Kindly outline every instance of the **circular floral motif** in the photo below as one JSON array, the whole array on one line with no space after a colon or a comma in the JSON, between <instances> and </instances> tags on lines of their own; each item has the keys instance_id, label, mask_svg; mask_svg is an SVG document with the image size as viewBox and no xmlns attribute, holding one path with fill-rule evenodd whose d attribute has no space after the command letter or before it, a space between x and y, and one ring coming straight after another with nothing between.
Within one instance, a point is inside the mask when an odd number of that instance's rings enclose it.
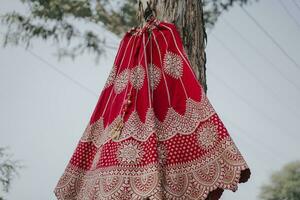
<instances>
[{"instance_id":1,"label":"circular floral motif","mask_svg":"<svg viewBox=\"0 0 300 200\"><path fill-rule=\"evenodd\" d=\"M172 52L170 52L168 51L165 55L164 59L164 63L163 68L164 66L164 71L169 75L177 79L181 77L183 72L183 64L182 60L180 56Z\"/></svg>"},{"instance_id":2,"label":"circular floral motif","mask_svg":"<svg viewBox=\"0 0 300 200\"><path fill-rule=\"evenodd\" d=\"M212 123L210 122L206 122L198 127L196 131L198 141L200 144L200 146L206 149L213 147L216 140L217 140L218 134L216 126Z\"/></svg>"},{"instance_id":3,"label":"circular floral motif","mask_svg":"<svg viewBox=\"0 0 300 200\"><path fill-rule=\"evenodd\" d=\"M117 94L121 93L126 86L128 82L129 77L129 73L130 73L129 69L126 69L122 71L116 78L114 86L115 91Z\"/></svg>"},{"instance_id":4,"label":"circular floral motif","mask_svg":"<svg viewBox=\"0 0 300 200\"><path fill-rule=\"evenodd\" d=\"M117 157L120 162L124 164L134 164L138 163L141 159L144 153L142 146L137 142L135 141L126 141L122 143L121 144L117 152Z\"/></svg>"},{"instance_id":5,"label":"circular floral motif","mask_svg":"<svg viewBox=\"0 0 300 200\"><path fill-rule=\"evenodd\" d=\"M151 88L156 89L156 88L158 85L160 81L161 77L161 72L160 70L156 65L152 64L148 64L149 70L150 84Z\"/></svg>"},{"instance_id":6,"label":"circular floral motif","mask_svg":"<svg viewBox=\"0 0 300 200\"><path fill-rule=\"evenodd\" d=\"M132 84L135 89L140 89L142 88L145 76L145 72L144 68L140 65L137 66L131 70L130 80Z\"/></svg>"},{"instance_id":7,"label":"circular floral motif","mask_svg":"<svg viewBox=\"0 0 300 200\"><path fill-rule=\"evenodd\" d=\"M116 75L116 66L114 65L111 70L104 86L104 88L106 88L110 86L110 84L111 86L114 80Z\"/></svg>"}]
</instances>

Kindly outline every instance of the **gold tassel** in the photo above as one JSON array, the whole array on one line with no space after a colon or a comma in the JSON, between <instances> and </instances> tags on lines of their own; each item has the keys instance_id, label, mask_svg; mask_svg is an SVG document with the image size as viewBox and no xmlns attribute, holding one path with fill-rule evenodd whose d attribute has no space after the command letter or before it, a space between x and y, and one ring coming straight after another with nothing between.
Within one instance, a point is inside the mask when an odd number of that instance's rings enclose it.
<instances>
[{"instance_id":1,"label":"gold tassel","mask_svg":"<svg viewBox=\"0 0 300 200\"><path fill-rule=\"evenodd\" d=\"M116 126L115 126L111 132L111 136L112 140L118 140L119 138L124 125L124 120L123 122L125 113L126 112L128 107L131 103L130 96L131 96L131 92L130 91L127 95L127 98L124 104L120 121L118 121Z\"/></svg>"},{"instance_id":2,"label":"gold tassel","mask_svg":"<svg viewBox=\"0 0 300 200\"><path fill-rule=\"evenodd\" d=\"M121 119L113 130L112 129L111 136L112 140L116 140L119 139L121 131L123 127L124 123L123 124L123 119Z\"/></svg>"}]
</instances>

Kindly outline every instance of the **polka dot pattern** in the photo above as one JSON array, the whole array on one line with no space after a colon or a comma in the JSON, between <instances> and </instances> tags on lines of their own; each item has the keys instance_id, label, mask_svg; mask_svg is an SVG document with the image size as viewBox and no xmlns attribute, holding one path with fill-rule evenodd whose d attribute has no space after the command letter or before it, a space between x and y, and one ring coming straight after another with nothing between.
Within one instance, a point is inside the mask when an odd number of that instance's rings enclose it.
<instances>
[{"instance_id":1,"label":"polka dot pattern","mask_svg":"<svg viewBox=\"0 0 300 200\"><path fill-rule=\"evenodd\" d=\"M228 130L227 129L221 120L217 113L216 113L209 119L211 123L212 121L217 127L218 133L220 138L224 138L229 136Z\"/></svg>"},{"instance_id":2,"label":"polka dot pattern","mask_svg":"<svg viewBox=\"0 0 300 200\"><path fill-rule=\"evenodd\" d=\"M197 130L193 133L188 135L176 135L170 139L165 141L160 142L164 148L165 164L170 165L174 164L179 163L189 162L197 159L205 154L206 152L212 150L203 147L199 143L197 137ZM102 146L100 151L99 161L96 168L105 167L118 165L122 165L118 159L117 154L118 150L122 144L126 141L135 139L130 138L120 142L115 142L111 141L107 143ZM98 149L92 144L88 142L86 143L79 143L79 144L71 160L72 164L84 169L89 169L96 153ZM156 136L153 134L147 141L143 142L139 141L134 141L142 144L142 157L139 162L134 165L142 166L151 163L159 162L159 150L160 150ZM226 128L222 122L217 114L215 114L205 121L200 123L197 129L201 128L205 123L209 122L216 126L218 140L219 142L224 138L229 136L228 132Z\"/></svg>"},{"instance_id":3,"label":"polka dot pattern","mask_svg":"<svg viewBox=\"0 0 300 200\"><path fill-rule=\"evenodd\" d=\"M115 153L117 150L118 144L114 142L108 142L110 143L106 143L102 148L101 154L101 158L100 162L99 162L97 167L104 167L113 166L118 164L118 162L116 158Z\"/></svg>"},{"instance_id":4,"label":"polka dot pattern","mask_svg":"<svg viewBox=\"0 0 300 200\"><path fill-rule=\"evenodd\" d=\"M188 162L195 160L207 153L209 151L213 150L213 146L210 150L201 146L200 145L197 138L196 131L195 132L189 135L177 135L172 138L171 139L164 142L163 142L167 149L167 164L173 165L172 164ZM228 132L224 125L220 119L217 114L212 115L209 119L205 121L200 123L197 129L201 128L205 123L209 122L215 125L216 126L217 134L216 132L217 136L218 139L216 143L220 143L220 141L224 138L229 136Z\"/></svg>"},{"instance_id":5,"label":"polka dot pattern","mask_svg":"<svg viewBox=\"0 0 300 200\"><path fill-rule=\"evenodd\" d=\"M85 170L90 169L91 165L92 165L93 159L96 153L97 148L90 142L85 143L81 142L79 142L76 148L74 153L71 158L70 162L74 165L80 167L78 168L87 169Z\"/></svg>"},{"instance_id":6,"label":"polka dot pattern","mask_svg":"<svg viewBox=\"0 0 300 200\"><path fill-rule=\"evenodd\" d=\"M158 158L157 145L157 140L155 136L156 135L152 135L144 144L144 150L145 154L144 156L143 163L141 164L145 165L156 162Z\"/></svg>"},{"instance_id":7,"label":"polka dot pattern","mask_svg":"<svg viewBox=\"0 0 300 200\"><path fill-rule=\"evenodd\" d=\"M137 141L131 138L125 140L120 142L114 142L110 141L110 142L103 145L101 153L101 158L98 164L98 168L118 165L122 165L122 163L118 161L117 154L118 156L118 151L123 143L127 142L131 140L138 143L142 146L143 155L139 162L134 165L139 166L141 166L156 162L158 160L157 147L156 148L157 142L155 138L155 135L152 135L147 141L143 142Z\"/></svg>"}]
</instances>

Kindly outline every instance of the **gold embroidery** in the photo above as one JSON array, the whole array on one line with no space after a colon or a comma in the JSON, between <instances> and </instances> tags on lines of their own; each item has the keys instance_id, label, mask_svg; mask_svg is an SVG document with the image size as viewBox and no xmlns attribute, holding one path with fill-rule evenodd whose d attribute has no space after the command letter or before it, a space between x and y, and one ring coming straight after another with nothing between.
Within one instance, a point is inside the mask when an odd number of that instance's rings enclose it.
<instances>
[{"instance_id":1,"label":"gold embroidery","mask_svg":"<svg viewBox=\"0 0 300 200\"><path fill-rule=\"evenodd\" d=\"M186 99L186 112L182 115L177 113L175 109L170 107L163 121L159 121L156 117L153 109L149 107L143 122L136 111L131 112L128 119L125 123L117 141L112 146L106 143L111 141L111 132L122 118L122 115L118 115L107 127L103 126L103 116L94 123L88 125L81 139L81 142L92 142L98 147L107 144L116 155L116 158L119 163L112 166L102 167L97 167L98 156L102 161L107 158L101 156L100 149L94 157L91 168L86 170L81 169L70 162L67 167L54 190L55 194L59 200L88 200L92 199L97 200L132 199L142 200L147 197L154 200L172 199L179 200L189 199L192 200L205 200L210 192L218 188L236 190L241 175L241 171L249 168L246 163L241 154L229 136L225 136L217 141L210 139L208 143L214 141L214 147L208 151L204 151L199 157L187 162L178 162L168 164L166 146L162 146L162 141L181 139L185 137L195 139L201 134L196 130L200 123L204 122L215 114L214 110L202 90L202 99L198 102L190 98ZM155 140L159 145L157 150L159 155L157 162L152 162L144 165L140 163L144 155L142 141L146 141L152 134L156 134ZM124 71L115 79L114 88L117 94L123 91L127 84L130 71ZM182 69L176 67L180 66L180 62L175 60L168 60L168 65L173 62L175 67L166 69L173 78L180 78L182 74ZM142 87L143 82L136 84L133 80L136 88ZM161 162L165 163L163 167L159 164ZM170 150L169 154L174 153Z\"/></svg>"},{"instance_id":2,"label":"gold embroidery","mask_svg":"<svg viewBox=\"0 0 300 200\"><path fill-rule=\"evenodd\" d=\"M176 196L183 197L189 185L188 182L188 175L186 174L174 174L172 173L167 175L164 183L166 191L170 198Z\"/></svg>"},{"instance_id":3,"label":"gold embroidery","mask_svg":"<svg viewBox=\"0 0 300 200\"><path fill-rule=\"evenodd\" d=\"M190 98L186 99L186 110L184 115L179 114L174 109L170 107L167 112L165 119L162 121L158 120L154 113L153 108L149 108L146 114L145 121L146 122L142 122L137 112L135 111L132 112L129 117L124 123L123 128L118 137L113 141L119 142L128 138L132 137L137 140L142 141L146 141L151 135L151 134L155 133L160 141L168 140L177 134L190 134L194 132L199 123L206 120L216 113L208 99L203 90L202 90L202 99L198 102ZM91 132L91 128L87 127L81 139L82 142L86 142L91 141L98 147L108 142L111 138L111 131L117 127L120 120L122 120L122 116L118 115L108 127L104 128L103 125L103 116L93 124L88 126L94 127L99 127L97 130L97 134L95 131Z\"/></svg>"},{"instance_id":4,"label":"gold embroidery","mask_svg":"<svg viewBox=\"0 0 300 200\"><path fill-rule=\"evenodd\" d=\"M121 164L134 164L138 163L141 159L144 153L142 147L138 142L130 140L131 141L126 141L122 143L121 144L117 152L117 157Z\"/></svg>"},{"instance_id":5,"label":"gold embroidery","mask_svg":"<svg viewBox=\"0 0 300 200\"><path fill-rule=\"evenodd\" d=\"M94 145L98 147L101 145L100 141L102 137L101 134L103 132L104 128L103 122L103 118L101 117L97 122L92 124L88 124L81 138L82 143L83 142L86 142L93 141Z\"/></svg>"},{"instance_id":6,"label":"gold embroidery","mask_svg":"<svg viewBox=\"0 0 300 200\"><path fill-rule=\"evenodd\" d=\"M158 146L158 150L157 148L158 154L159 163L162 165L165 165L167 157L167 150L165 146L161 143L159 141Z\"/></svg>"},{"instance_id":7,"label":"gold embroidery","mask_svg":"<svg viewBox=\"0 0 300 200\"><path fill-rule=\"evenodd\" d=\"M149 70L150 85L153 90L156 89L156 88L158 85L160 81L161 77L161 72L160 70L156 65L152 64L148 64Z\"/></svg>"},{"instance_id":8,"label":"gold embroidery","mask_svg":"<svg viewBox=\"0 0 300 200\"><path fill-rule=\"evenodd\" d=\"M93 160L91 167L91 169L96 169L98 163L101 157L102 149L102 147L101 147L97 149L97 152L94 157Z\"/></svg>"},{"instance_id":9,"label":"gold embroidery","mask_svg":"<svg viewBox=\"0 0 300 200\"><path fill-rule=\"evenodd\" d=\"M124 125L123 118L123 116L119 122L118 121L116 128L115 126L111 132L111 136L112 140L116 140L119 139L120 134Z\"/></svg>"},{"instance_id":10,"label":"gold embroidery","mask_svg":"<svg viewBox=\"0 0 300 200\"><path fill-rule=\"evenodd\" d=\"M92 197L103 200L114 199L142 199L147 196L157 200L170 199L180 199L205 200L209 192L213 191L217 188L229 189L235 191L237 187L241 175L241 171L249 168L239 151L229 136L217 143L213 151L209 151L201 157L191 162L174 164L161 168L155 163L144 166L139 166L131 165L130 167L120 166L107 167L88 171L84 171L69 163L65 171L54 190L55 194L59 200L88 199ZM129 159L125 159L126 161L135 160L129 155ZM161 174L162 170L164 175L162 179ZM133 148L135 144L131 142Z\"/></svg>"},{"instance_id":11,"label":"gold embroidery","mask_svg":"<svg viewBox=\"0 0 300 200\"><path fill-rule=\"evenodd\" d=\"M104 88L106 88L113 84L114 80L115 80L116 72L116 67L114 64L111 70L104 86Z\"/></svg>"},{"instance_id":12,"label":"gold embroidery","mask_svg":"<svg viewBox=\"0 0 300 200\"><path fill-rule=\"evenodd\" d=\"M99 187L99 191L97 195L97 196L101 197L100 196L108 197L112 195L117 192L119 191L116 191L120 188L123 183L123 177L117 176L105 176L100 178L99 178L95 185L97 187Z\"/></svg>"},{"instance_id":13,"label":"gold embroidery","mask_svg":"<svg viewBox=\"0 0 300 200\"><path fill-rule=\"evenodd\" d=\"M122 71L116 78L114 85L114 89L117 94L121 93L126 86L127 84L128 83L130 70L128 69L126 69Z\"/></svg>"},{"instance_id":14,"label":"gold embroidery","mask_svg":"<svg viewBox=\"0 0 300 200\"><path fill-rule=\"evenodd\" d=\"M132 199L138 199L141 197L146 197L155 191L157 191L157 187L159 184L159 179L156 173L151 173L153 174L144 174L140 176L136 176L130 177L130 185L135 195L134 194Z\"/></svg>"},{"instance_id":15,"label":"gold embroidery","mask_svg":"<svg viewBox=\"0 0 300 200\"><path fill-rule=\"evenodd\" d=\"M183 72L183 62L180 56L172 52L167 51L164 57L163 66L165 72L172 77L176 79L180 78L182 76Z\"/></svg>"},{"instance_id":16,"label":"gold embroidery","mask_svg":"<svg viewBox=\"0 0 300 200\"><path fill-rule=\"evenodd\" d=\"M140 65L137 66L131 70L130 80L132 84L135 89L141 89L143 85L145 77L145 72L144 68Z\"/></svg>"},{"instance_id":17,"label":"gold embroidery","mask_svg":"<svg viewBox=\"0 0 300 200\"><path fill-rule=\"evenodd\" d=\"M218 136L217 134L218 134L216 126L211 122L206 122L196 130L197 136L198 141L200 146L205 149L212 148L214 145L216 141Z\"/></svg>"}]
</instances>

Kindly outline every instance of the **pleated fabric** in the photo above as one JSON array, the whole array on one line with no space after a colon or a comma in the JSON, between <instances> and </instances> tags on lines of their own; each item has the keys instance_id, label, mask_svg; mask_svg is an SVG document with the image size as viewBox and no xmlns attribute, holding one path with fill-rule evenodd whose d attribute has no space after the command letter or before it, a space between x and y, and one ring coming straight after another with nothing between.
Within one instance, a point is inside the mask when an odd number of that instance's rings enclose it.
<instances>
[{"instance_id":1,"label":"pleated fabric","mask_svg":"<svg viewBox=\"0 0 300 200\"><path fill-rule=\"evenodd\" d=\"M70 160L58 182L54 190L57 200L113 200L146 199L203 200L207 199L214 200L219 199L225 189L236 191L239 183L248 181L250 174L250 170L245 160L230 136L226 128L207 97L202 87L198 81L185 52L178 30L174 24L166 22L153 18L141 28L133 28L126 33L122 39L111 70L88 124L77 145Z\"/></svg>"}]
</instances>

